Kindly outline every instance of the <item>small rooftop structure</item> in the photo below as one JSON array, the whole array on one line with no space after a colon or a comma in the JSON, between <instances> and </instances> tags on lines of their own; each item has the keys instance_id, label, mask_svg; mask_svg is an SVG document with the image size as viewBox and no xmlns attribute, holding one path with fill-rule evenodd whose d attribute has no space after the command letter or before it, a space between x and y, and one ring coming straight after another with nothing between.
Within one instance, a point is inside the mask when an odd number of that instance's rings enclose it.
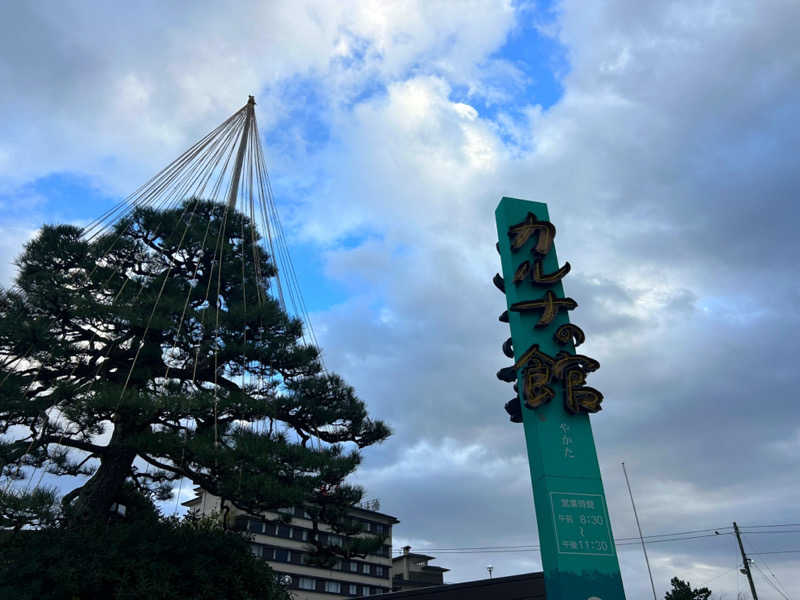
<instances>
[{"instance_id":1,"label":"small rooftop structure","mask_svg":"<svg viewBox=\"0 0 800 600\"><path fill-rule=\"evenodd\" d=\"M411 546L404 546L402 555L392 558L392 590L396 591L417 589L444 584L443 574L450 569L429 565L428 562L436 558L432 556L411 552Z\"/></svg>"}]
</instances>

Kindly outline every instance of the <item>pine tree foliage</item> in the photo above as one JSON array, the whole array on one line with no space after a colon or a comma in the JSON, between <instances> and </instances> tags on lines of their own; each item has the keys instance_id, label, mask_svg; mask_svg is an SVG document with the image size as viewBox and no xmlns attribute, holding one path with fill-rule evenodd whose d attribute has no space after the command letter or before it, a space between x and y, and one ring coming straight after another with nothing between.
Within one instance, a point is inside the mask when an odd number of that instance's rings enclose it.
<instances>
[{"instance_id":1,"label":"pine tree foliage","mask_svg":"<svg viewBox=\"0 0 800 600\"><path fill-rule=\"evenodd\" d=\"M23 477L32 467L57 475L84 475L89 479L63 497L72 519L104 518L128 481L144 495L163 499L169 496L173 482L183 477L242 510L252 512L310 503L317 518L336 519L343 534L358 532L344 517L347 507L359 502L362 491L343 482L360 462L359 449L384 440L390 432L383 423L370 418L363 403L339 376L322 370L317 349L303 343L301 322L290 318L268 291L275 270L247 216L217 203L192 198L176 209L137 208L106 234L86 241L78 228L66 225L44 227L18 260L19 274L12 289L0 290L0 464L5 477Z\"/></svg>"},{"instance_id":2,"label":"pine tree foliage","mask_svg":"<svg viewBox=\"0 0 800 600\"><path fill-rule=\"evenodd\" d=\"M697 588L693 589L688 581L684 581L674 576L670 581L672 589L666 593L665 600L709 600L712 593L707 587Z\"/></svg>"},{"instance_id":3,"label":"pine tree foliage","mask_svg":"<svg viewBox=\"0 0 800 600\"><path fill-rule=\"evenodd\" d=\"M20 490L13 488L0 490L0 529L8 529L14 531L18 531L25 527L47 527L56 523L60 515L57 505L57 492L51 488L36 487L31 490Z\"/></svg>"}]
</instances>

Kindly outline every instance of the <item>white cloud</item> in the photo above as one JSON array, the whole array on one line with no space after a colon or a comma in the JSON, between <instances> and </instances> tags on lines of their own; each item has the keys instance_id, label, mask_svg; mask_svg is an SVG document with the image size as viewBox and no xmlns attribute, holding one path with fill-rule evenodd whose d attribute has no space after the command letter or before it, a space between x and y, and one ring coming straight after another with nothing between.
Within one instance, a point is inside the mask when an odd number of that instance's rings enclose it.
<instances>
[{"instance_id":1,"label":"white cloud","mask_svg":"<svg viewBox=\"0 0 800 600\"><path fill-rule=\"evenodd\" d=\"M607 393L606 410L594 419L613 514L627 516L629 505L613 466L634 454L640 497L651 533L714 526L737 519L765 520L758 508L770 496L787 503L798 487L763 464L761 454L731 462L744 436L756 447L768 445L778 429L788 436L783 397L792 396L792 379L762 341L779 337L781 314L796 328L796 291L783 291L795 268L786 258L800 250L785 225L799 220L790 202L798 174L783 170L781 154L792 153L795 110L787 108L787 96L798 99L784 63L800 64L785 27L772 19L797 20L797 10L782 4L746 19L726 17L703 3L665 11L616 3L602 8L565 3L560 32L570 51L572 71L565 79L565 97L549 111L528 110L528 120L496 120L468 111L451 99L446 77L415 78L389 87L386 94L338 115L339 147L327 159L327 173L341 173L309 214L325 225L324 243L358 229L380 232L383 240L329 253L329 275L367 283L374 310L364 303L355 320L343 306L319 317L329 326L325 342L339 367L380 413L400 426L397 439L387 444L418 444L442 434L465 443L477 439L512 456L521 446L502 422L503 388L487 381L503 360L499 352L501 299L487 283L496 266L491 211L502 193L550 202L551 219L559 226L559 256L574 266L564 286L582 305L572 316L588 333L587 351L604 364L595 381ZM720 545L707 550L716 562L702 561L688 547L678 565L676 546L654 550L661 589L679 569L698 579L721 562ZM373 327L370 314L389 308L400 327ZM480 160L470 161L469 134L475 131L488 151ZM770 123L740 120L755 111L785 116ZM387 474L406 460L398 449L387 461ZM727 313L707 309L715 297L725 298ZM781 73L764 88L762 70ZM747 150L753 144L764 144L765 154ZM374 484L391 495L394 486ZM757 188L776 190L765 198ZM349 362L336 361L341 349ZM757 97L748 85L761 85ZM398 254L400 243L413 249ZM429 467L420 459L420 475Z\"/></svg>"},{"instance_id":2,"label":"white cloud","mask_svg":"<svg viewBox=\"0 0 800 600\"><path fill-rule=\"evenodd\" d=\"M5 286L10 284L17 271L14 261L22 246L28 241L34 237L37 229L35 225L31 224L27 227L20 225L4 226L0 225L0 265L0 284Z\"/></svg>"},{"instance_id":3,"label":"white cloud","mask_svg":"<svg viewBox=\"0 0 800 600\"><path fill-rule=\"evenodd\" d=\"M0 111L12 116L0 150L0 176L16 183L65 168L101 177L109 188L128 190L256 92L262 128L280 124L283 135L270 150L284 190L298 194L284 202L293 240L321 247L328 277L346 285L346 300L314 316L329 366L341 372L397 434L380 448L369 449L358 479L402 520L395 537L421 547L537 542L521 430L507 423L501 406L512 394L492 374L507 361L498 350L508 330L496 320L504 300L489 282L497 267L493 210L502 194L548 202L560 259L574 266L564 285L581 306L571 316L587 333L586 351L604 365L591 382L606 393L606 409L593 420L616 535L633 535L633 522L618 463L623 457L631 467L646 530L657 533L790 516L797 489L797 467L787 460L796 446L796 368L798 217L796 202L800 50L795 40L800 11L793 2L584 3L560 3L557 21L537 23L566 46L569 60L562 99L553 107L506 105L509 89L519 90L521 74L494 53L522 19L537 22L537 12L503 3L309 3L244 5L232 18L229 7L196 4L154 11L88 8L80 4L6 9L22 27L4 36L0 83ZM672 576L715 577L733 556L714 539L707 545L660 546L651 554L660 590ZM635 547L620 550L629 596L644 597L650 586ZM454 570L450 580L484 577L484 556L438 561ZM323 142L287 123L299 106L323 123ZM497 566L495 576L536 568L539 556L515 555ZM731 582L722 576L710 587L731 594Z\"/></svg>"},{"instance_id":4,"label":"white cloud","mask_svg":"<svg viewBox=\"0 0 800 600\"><path fill-rule=\"evenodd\" d=\"M384 84L406 77L409 70L422 69L445 73L459 85L480 79L479 62L502 42L515 17L509 3L473 2L463 11L443 3L305 2L286 4L240 3L236 10L211 3L191 3L182 5L88 6L77 1L51 5L10 5L4 8L4 23L15 23L4 32L2 44L4 61L0 63L0 110L15 117L7 122L4 145L14 149L0 175L17 180L55 170L79 170L97 175L115 190L125 190L171 158L246 100L247 93L259 94L261 125L269 126L292 109L282 91L285 81L304 76L321 81L333 104L347 102L370 81ZM114 155L117 167L109 171L101 161Z\"/></svg>"}]
</instances>

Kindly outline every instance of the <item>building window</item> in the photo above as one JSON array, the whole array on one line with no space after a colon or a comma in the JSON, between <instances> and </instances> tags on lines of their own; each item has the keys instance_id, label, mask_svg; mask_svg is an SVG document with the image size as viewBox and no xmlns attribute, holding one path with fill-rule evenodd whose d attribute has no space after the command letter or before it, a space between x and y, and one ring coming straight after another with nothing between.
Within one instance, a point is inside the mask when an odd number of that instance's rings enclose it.
<instances>
[{"instance_id":1,"label":"building window","mask_svg":"<svg viewBox=\"0 0 800 600\"><path fill-rule=\"evenodd\" d=\"M353 595L357 595L357 586L358 585L350 583L352 584L349 584L349 594Z\"/></svg>"},{"instance_id":2,"label":"building window","mask_svg":"<svg viewBox=\"0 0 800 600\"><path fill-rule=\"evenodd\" d=\"M249 532L254 533L262 533L263 529L263 524L261 521L253 520L249 520L248 527Z\"/></svg>"},{"instance_id":3,"label":"building window","mask_svg":"<svg viewBox=\"0 0 800 600\"><path fill-rule=\"evenodd\" d=\"M362 572L365 574L369 574L370 572L370 565L367 563L363 563L362 566Z\"/></svg>"},{"instance_id":4,"label":"building window","mask_svg":"<svg viewBox=\"0 0 800 600\"><path fill-rule=\"evenodd\" d=\"M308 530L304 529L302 529L301 532L301 540L304 541L308 541L309 535L307 534L309 534Z\"/></svg>"},{"instance_id":5,"label":"building window","mask_svg":"<svg viewBox=\"0 0 800 600\"><path fill-rule=\"evenodd\" d=\"M385 575L385 568L382 566L377 566L377 564L374 568L374 575L380 577L384 577Z\"/></svg>"},{"instance_id":6,"label":"building window","mask_svg":"<svg viewBox=\"0 0 800 600\"><path fill-rule=\"evenodd\" d=\"M379 534L381 534L384 532L384 528L383 524L377 523L375 525L375 532Z\"/></svg>"},{"instance_id":7,"label":"building window","mask_svg":"<svg viewBox=\"0 0 800 600\"><path fill-rule=\"evenodd\" d=\"M352 572L357 573L358 571L358 563L355 561L350 561L349 566L349 570Z\"/></svg>"},{"instance_id":8,"label":"building window","mask_svg":"<svg viewBox=\"0 0 800 600\"><path fill-rule=\"evenodd\" d=\"M341 536L337 535L329 535L328 539L328 543L332 546L341 546L342 544L342 540Z\"/></svg>"},{"instance_id":9,"label":"building window","mask_svg":"<svg viewBox=\"0 0 800 600\"><path fill-rule=\"evenodd\" d=\"M362 586L362 596L370 596L370 590L369 586Z\"/></svg>"},{"instance_id":10,"label":"building window","mask_svg":"<svg viewBox=\"0 0 800 600\"><path fill-rule=\"evenodd\" d=\"M337 593L341 593L341 586L339 582L333 581L325 581L324 588L325 592Z\"/></svg>"},{"instance_id":11,"label":"building window","mask_svg":"<svg viewBox=\"0 0 800 600\"><path fill-rule=\"evenodd\" d=\"M260 557L262 556L262 549L261 545L257 544L250 544L250 548L253 555Z\"/></svg>"},{"instance_id":12,"label":"building window","mask_svg":"<svg viewBox=\"0 0 800 600\"><path fill-rule=\"evenodd\" d=\"M276 534L276 524L266 523L264 525L264 532L266 535L275 536Z\"/></svg>"},{"instance_id":13,"label":"building window","mask_svg":"<svg viewBox=\"0 0 800 600\"><path fill-rule=\"evenodd\" d=\"M310 590L315 590L316 586L315 579L308 577L299 577L298 585L299 589Z\"/></svg>"},{"instance_id":14,"label":"building window","mask_svg":"<svg viewBox=\"0 0 800 600\"><path fill-rule=\"evenodd\" d=\"M291 552L285 549L275 549L275 560L279 562L288 562Z\"/></svg>"},{"instance_id":15,"label":"building window","mask_svg":"<svg viewBox=\"0 0 800 600\"><path fill-rule=\"evenodd\" d=\"M289 537L290 529L288 526L283 525L279 525L277 529L277 531L278 537L287 538Z\"/></svg>"}]
</instances>

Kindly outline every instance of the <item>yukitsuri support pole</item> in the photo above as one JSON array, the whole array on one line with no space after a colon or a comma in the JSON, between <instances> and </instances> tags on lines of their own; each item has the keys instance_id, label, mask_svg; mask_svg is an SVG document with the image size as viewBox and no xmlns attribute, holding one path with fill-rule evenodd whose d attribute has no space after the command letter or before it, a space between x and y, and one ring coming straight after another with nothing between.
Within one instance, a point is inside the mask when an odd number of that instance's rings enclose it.
<instances>
[{"instance_id":1,"label":"yukitsuri support pole","mask_svg":"<svg viewBox=\"0 0 800 600\"><path fill-rule=\"evenodd\" d=\"M624 600L625 596L588 414L600 409L602 394L586 385L586 375L600 366L595 360L574 352L585 336L580 328L569 323L568 312L578 306L575 301L564 296L561 280L569 271L569 264L559 267L553 243L555 228L550 223L546 204L503 197L496 211L496 216L503 278L495 277L495 283L506 295L508 309L500 319L510 323L511 337L502 350L516 363L498 372L499 379L517 383L519 395L506 405L513 421L523 421L541 549L547 600Z\"/></svg>"},{"instance_id":2,"label":"yukitsuri support pole","mask_svg":"<svg viewBox=\"0 0 800 600\"><path fill-rule=\"evenodd\" d=\"M228 204L229 210L235 209L242 167L248 140L255 104L254 96L250 95L246 107L246 115L232 176Z\"/></svg>"}]
</instances>

